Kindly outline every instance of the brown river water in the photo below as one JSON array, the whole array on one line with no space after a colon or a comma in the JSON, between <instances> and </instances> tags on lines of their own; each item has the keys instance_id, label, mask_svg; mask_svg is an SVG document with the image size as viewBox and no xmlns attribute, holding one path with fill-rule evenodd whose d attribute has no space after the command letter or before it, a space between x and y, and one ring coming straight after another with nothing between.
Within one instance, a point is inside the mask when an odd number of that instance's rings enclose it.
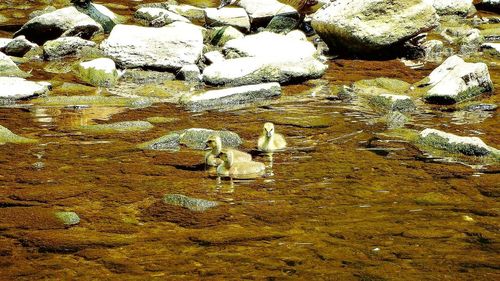
<instances>
[{"instance_id":1,"label":"brown river water","mask_svg":"<svg viewBox=\"0 0 500 281\"><path fill-rule=\"evenodd\" d=\"M0 124L20 135L39 139L37 144L0 144L0 280L237 280L242 279L293 280L500 280L499 237L499 164L480 167L433 159L410 144L383 136L385 124L373 121L379 116L372 112L360 111L348 103L326 99L322 93L314 95L319 86L322 91L359 80L384 76L415 82L426 76L436 65L429 65L417 70L410 69L397 60L371 61L334 59L329 62L329 69L323 79L285 87L283 97L273 104L225 112L190 113L174 105L164 103L141 109L130 109L113 107L77 109L33 106L0 107ZM241 148L248 151L254 149L262 124L271 120L290 143L287 150L273 155L272 168L268 156L256 156L268 165L267 177L246 181L219 181L198 168L203 161L203 152L186 149L176 152L137 150L136 145L175 130L196 127L233 130L246 140ZM478 135L489 145L500 148L499 119L495 111L478 122L471 121L452 110L438 109L415 115L412 127L420 130L431 127L462 135ZM141 133L94 135L71 129L76 125L146 119L157 116L179 118L174 122L155 124L154 129ZM166 193L176 193L221 202L221 206L201 213L166 207L158 202ZM45 7L41 1L7 1L0 13L15 16L3 26L2 37L13 36L9 26L23 24L31 11ZM82 219L78 225L68 228L61 227L47 214L53 211L75 211ZM130 15L139 1L108 1L112 10L123 15ZM72 76L33 71L33 80L76 81ZM488 66L496 88L500 88L500 64ZM29 63L21 66L25 71L41 65ZM499 98L494 95L485 99L498 104ZM383 149L371 149L374 142Z\"/></svg>"}]
</instances>

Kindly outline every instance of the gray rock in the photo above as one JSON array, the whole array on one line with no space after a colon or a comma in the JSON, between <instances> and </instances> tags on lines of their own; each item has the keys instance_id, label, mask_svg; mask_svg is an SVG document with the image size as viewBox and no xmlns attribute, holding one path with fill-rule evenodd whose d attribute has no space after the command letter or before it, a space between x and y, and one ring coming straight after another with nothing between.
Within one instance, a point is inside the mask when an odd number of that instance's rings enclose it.
<instances>
[{"instance_id":1,"label":"gray rock","mask_svg":"<svg viewBox=\"0 0 500 281\"><path fill-rule=\"evenodd\" d=\"M55 215L64 225L70 226L75 225L80 223L80 219L78 215L74 212L56 212Z\"/></svg>"},{"instance_id":2,"label":"gray rock","mask_svg":"<svg viewBox=\"0 0 500 281\"><path fill-rule=\"evenodd\" d=\"M201 74L200 70L197 65L192 64L194 65L186 65L181 68L177 74L177 78L181 80L189 81L194 82L201 81Z\"/></svg>"},{"instance_id":3,"label":"gray rock","mask_svg":"<svg viewBox=\"0 0 500 281\"><path fill-rule=\"evenodd\" d=\"M30 20L34 18L42 15L48 13L53 12L57 10L54 6L48 6L41 10L38 10L34 11L28 15Z\"/></svg>"},{"instance_id":4,"label":"gray rock","mask_svg":"<svg viewBox=\"0 0 500 281\"><path fill-rule=\"evenodd\" d=\"M200 28L191 24L180 22L176 22L167 26L159 28L145 27L126 25L118 25L114 28L109 37L101 44L100 48L123 68L151 68L161 70L179 70L182 66L195 64L201 56L203 48L203 36Z\"/></svg>"},{"instance_id":5,"label":"gray rock","mask_svg":"<svg viewBox=\"0 0 500 281\"><path fill-rule=\"evenodd\" d=\"M50 60L55 59L67 56L77 55L85 47L95 47L96 45L94 42L77 37L63 37L53 40L47 41L43 46L44 58Z\"/></svg>"},{"instance_id":6,"label":"gray rock","mask_svg":"<svg viewBox=\"0 0 500 281\"><path fill-rule=\"evenodd\" d=\"M428 3L421 0L397 0L391 1L369 0L338 0L315 13L312 21L312 25L317 33L328 45L332 52L345 52L363 55L378 55L382 52L394 52L394 48L399 48L403 42L425 31L432 29L438 25L438 16L434 8Z\"/></svg>"},{"instance_id":7,"label":"gray rock","mask_svg":"<svg viewBox=\"0 0 500 281\"><path fill-rule=\"evenodd\" d=\"M465 107L464 110L469 111L494 111L499 107L495 104L477 103L473 104L472 104Z\"/></svg>"},{"instance_id":8,"label":"gray rock","mask_svg":"<svg viewBox=\"0 0 500 281\"><path fill-rule=\"evenodd\" d=\"M370 97L369 100L370 105L374 107L379 110L386 111L393 111L408 112L415 111L416 107L413 101L409 96L401 95L390 94L386 93L387 94L382 94L375 96Z\"/></svg>"},{"instance_id":9,"label":"gray rock","mask_svg":"<svg viewBox=\"0 0 500 281\"><path fill-rule=\"evenodd\" d=\"M188 19L182 16L175 13L162 8L157 8L143 7L135 12L134 17L138 19L146 22L149 26L159 27L164 26L177 21L188 23L191 23Z\"/></svg>"},{"instance_id":10,"label":"gray rock","mask_svg":"<svg viewBox=\"0 0 500 281\"><path fill-rule=\"evenodd\" d=\"M442 41L436 40L429 40L422 44L422 47L425 53L424 58L427 61L441 61L443 54L444 49L444 45Z\"/></svg>"},{"instance_id":11,"label":"gray rock","mask_svg":"<svg viewBox=\"0 0 500 281\"><path fill-rule=\"evenodd\" d=\"M11 56L21 57L31 50L38 47L38 45L33 43L29 41L23 36L22 35L15 38L11 41L3 48L3 52L8 55Z\"/></svg>"},{"instance_id":12,"label":"gray rock","mask_svg":"<svg viewBox=\"0 0 500 281\"><path fill-rule=\"evenodd\" d=\"M313 58L286 59L280 58L275 59L264 57L247 57L234 59L230 59L220 62L215 63L205 68L203 72L203 79L206 83L216 85L230 85L234 86L265 83L270 82L289 83L311 79L320 78L325 72L328 66Z\"/></svg>"},{"instance_id":13,"label":"gray rock","mask_svg":"<svg viewBox=\"0 0 500 281\"><path fill-rule=\"evenodd\" d=\"M245 10L241 8L226 8L222 9L210 8L206 8L205 11L205 20L207 25L212 27L221 26L231 26L241 31L246 32L250 32L250 20Z\"/></svg>"},{"instance_id":14,"label":"gray rock","mask_svg":"<svg viewBox=\"0 0 500 281\"><path fill-rule=\"evenodd\" d=\"M117 122L108 124L98 124L94 125L80 126L79 129L85 132L92 133L102 134L109 133L119 133L136 132L140 132L149 130L154 127L150 122L144 121L125 121L121 122Z\"/></svg>"},{"instance_id":15,"label":"gray rock","mask_svg":"<svg viewBox=\"0 0 500 281\"><path fill-rule=\"evenodd\" d=\"M278 15L274 16L267 26L266 26L265 30L268 31L276 33L285 34L297 28L300 24L300 18L297 14L293 13L292 14Z\"/></svg>"},{"instance_id":16,"label":"gray rock","mask_svg":"<svg viewBox=\"0 0 500 281\"><path fill-rule=\"evenodd\" d=\"M29 75L21 70L12 60L10 57L1 52L0 53L0 76L17 77L28 77ZM0 91L4 91L1 88Z\"/></svg>"},{"instance_id":17,"label":"gray rock","mask_svg":"<svg viewBox=\"0 0 500 281\"><path fill-rule=\"evenodd\" d=\"M487 65L483 63L467 63L458 56L452 56L447 59L424 80L424 83L419 85L425 92L424 97L427 102L432 103L452 104L469 99L486 92L490 92L494 87L489 74Z\"/></svg>"},{"instance_id":18,"label":"gray rock","mask_svg":"<svg viewBox=\"0 0 500 281\"><path fill-rule=\"evenodd\" d=\"M77 9L81 12L87 15L103 27L104 32L108 33L118 24L123 21L119 17L106 7L102 5L94 3L89 3L89 5L83 6L77 6Z\"/></svg>"},{"instance_id":19,"label":"gray rock","mask_svg":"<svg viewBox=\"0 0 500 281\"><path fill-rule=\"evenodd\" d=\"M467 34L459 41L461 42L460 47L460 53L463 55L469 55L478 52L480 48L484 41L484 39L481 35L480 31L477 29L472 29L467 32Z\"/></svg>"},{"instance_id":20,"label":"gray rock","mask_svg":"<svg viewBox=\"0 0 500 281\"><path fill-rule=\"evenodd\" d=\"M0 99L12 99L14 100L19 99L23 99L45 94L48 92L51 85L47 82L35 82L26 80L22 78L16 77L0 77Z\"/></svg>"},{"instance_id":21,"label":"gray rock","mask_svg":"<svg viewBox=\"0 0 500 281\"><path fill-rule=\"evenodd\" d=\"M183 207L188 209L192 211L201 212L205 211L211 208L213 208L219 205L219 203L215 201L211 201L202 199L194 198L179 194L168 194L163 197L163 202L167 204Z\"/></svg>"},{"instance_id":22,"label":"gray rock","mask_svg":"<svg viewBox=\"0 0 500 281\"><path fill-rule=\"evenodd\" d=\"M222 109L234 106L272 99L281 95L281 86L277 83L268 83L266 84L262 84L236 87L218 90L212 90L199 94L183 96L181 99L181 103L187 108L193 111L199 111L213 109Z\"/></svg>"},{"instance_id":23,"label":"gray rock","mask_svg":"<svg viewBox=\"0 0 500 281\"><path fill-rule=\"evenodd\" d=\"M241 138L236 133L228 131L218 131L200 128L185 129L187 130L175 131L154 140L140 144L138 148L142 149L161 150L178 150L182 144L190 148L201 150L205 149L205 143L209 136L214 134L220 136L222 141L223 146L234 147L238 147L242 142Z\"/></svg>"},{"instance_id":24,"label":"gray rock","mask_svg":"<svg viewBox=\"0 0 500 281\"><path fill-rule=\"evenodd\" d=\"M57 10L53 12L47 13L32 19L22 26L14 35L15 37L23 35L30 41L42 45L47 41L55 39L61 36L77 36L86 39L90 39L95 34L103 30L100 24L99 24L87 15L78 11L75 7L71 6Z\"/></svg>"},{"instance_id":25,"label":"gray rock","mask_svg":"<svg viewBox=\"0 0 500 281\"><path fill-rule=\"evenodd\" d=\"M459 136L441 131L433 129L426 129L419 133L419 142L425 145L438 149L443 150L454 153L460 153L465 155L474 156L483 156L488 155L493 153L498 154L498 150L495 149L485 144L482 140L477 137L465 137Z\"/></svg>"}]
</instances>

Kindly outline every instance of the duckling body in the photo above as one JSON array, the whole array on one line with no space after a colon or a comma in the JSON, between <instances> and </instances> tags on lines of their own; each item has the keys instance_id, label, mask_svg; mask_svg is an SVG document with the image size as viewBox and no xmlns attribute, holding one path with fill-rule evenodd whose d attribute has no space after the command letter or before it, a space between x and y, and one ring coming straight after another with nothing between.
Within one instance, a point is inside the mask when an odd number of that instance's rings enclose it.
<instances>
[{"instance_id":1,"label":"duckling body","mask_svg":"<svg viewBox=\"0 0 500 281\"><path fill-rule=\"evenodd\" d=\"M258 150L265 152L272 152L285 149L287 145L285 138L281 134L275 133L274 124L268 122L264 124L263 132L262 133L258 140L258 145L257 143Z\"/></svg>"},{"instance_id":2,"label":"duckling body","mask_svg":"<svg viewBox=\"0 0 500 281\"><path fill-rule=\"evenodd\" d=\"M234 161L232 152L221 152L221 159L224 162L217 167L217 172L218 176L225 177L230 177L236 179L250 179L255 178L261 176L265 173L265 165L262 163L253 161L241 162L232 162Z\"/></svg>"},{"instance_id":3,"label":"duckling body","mask_svg":"<svg viewBox=\"0 0 500 281\"><path fill-rule=\"evenodd\" d=\"M252 160L252 156L245 152L230 148L222 148L222 142L219 136L212 135L207 139L206 144L207 148L212 149L206 153L205 158L205 162L207 166L212 166L217 167L224 162L220 159L220 154L223 152L232 152L234 162L247 162Z\"/></svg>"}]
</instances>

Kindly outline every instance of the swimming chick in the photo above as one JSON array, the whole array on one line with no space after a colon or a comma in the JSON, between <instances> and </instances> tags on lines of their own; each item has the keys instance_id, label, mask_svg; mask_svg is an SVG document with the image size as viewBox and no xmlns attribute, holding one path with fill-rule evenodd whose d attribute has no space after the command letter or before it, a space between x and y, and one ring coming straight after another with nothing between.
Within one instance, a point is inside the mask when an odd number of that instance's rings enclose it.
<instances>
[{"instance_id":1,"label":"swimming chick","mask_svg":"<svg viewBox=\"0 0 500 281\"><path fill-rule=\"evenodd\" d=\"M205 143L207 149L211 150L205 154L205 162L207 166L212 166L217 167L224 162L220 159L220 155L222 151L230 151L233 153L233 157L235 162L247 162L252 160L252 156L250 154L230 148L222 148L222 142L220 136L216 135L210 135Z\"/></svg>"},{"instance_id":2,"label":"swimming chick","mask_svg":"<svg viewBox=\"0 0 500 281\"><path fill-rule=\"evenodd\" d=\"M217 175L224 177L230 177L236 179L250 179L255 178L261 176L265 173L265 165L262 163L253 161L241 162L234 162L234 157L233 152L229 151L225 152L224 151L220 153L220 159L224 162L217 167Z\"/></svg>"},{"instance_id":3,"label":"swimming chick","mask_svg":"<svg viewBox=\"0 0 500 281\"><path fill-rule=\"evenodd\" d=\"M285 138L281 134L275 133L274 124L272 123L268 122L264 124L263 131L261 135L258 140L258 145L257 143L258 150L265 152L272 152L285 149L287 145Z\"/></svg>"}]
</instances>

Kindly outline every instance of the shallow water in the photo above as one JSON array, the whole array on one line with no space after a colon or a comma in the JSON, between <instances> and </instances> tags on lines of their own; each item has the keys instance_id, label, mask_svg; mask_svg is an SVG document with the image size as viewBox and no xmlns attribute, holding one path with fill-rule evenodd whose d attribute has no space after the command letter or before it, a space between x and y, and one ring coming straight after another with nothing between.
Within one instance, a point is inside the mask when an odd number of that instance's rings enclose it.
<instances>
[{"instance_id":1,"label":"shallow water","mask_svg":"<svg viewBox=\"0 0 500 281\"><path fill-rule=\"evenodd\" d=\"M385 125L376 121L377 113L358 110L350 104L326 99L325 94L332 86L383 76L415 82L426 76L435 66L430 65L418 70L409 69L398 61L337 60L330 61L330 67L323 80L285 87L283 97L270 105L224 112L189 113L173 105L159 104L143 109L130 109L117 107L73 109L24 105L17 108L0 108L0 124L21 135L38 139L39 143L26 145L4 144L0 149L0 280L114 280L231 279L394 280L499 280L499 165L491 165L476 169L464 164L434 160L410 144L383 136ZM199 168L204 153L185 149L175 152L137 150L136 145L175 130L193 127L233 130L245 140L242 149L249 151L254 149L262 124L267 121L275 122L277 131L287 137L290 149L273 155L272 165L266 156L256 157L268 165L268 176L252 181L218 181ZM465 122L452 111L433 110L416 115L411 126L416 129L432 127L460 134L478 135L489 145L499 148L498 114L494 111L480 122ZM73 128L82 125L144 119L156 116L179 118L175 122L156 124L154 129L138 134L85 134ZM157 202L168 192L222 202L220 206L203 213L167 208ZM74 211L82 218L79 225L66 228L54 223L44 214L53 210ZM75 80L70 76L35 72L34 79ZM498 66L490 66L491 75L498 89L500 72ZM132 7L137 1L108 1ZM498 104L498 97L493 96L485 99ZM115 9L125 15L132 11ZM23 69L38 67L29 63Z\"/></svg>"}]
</instances>

